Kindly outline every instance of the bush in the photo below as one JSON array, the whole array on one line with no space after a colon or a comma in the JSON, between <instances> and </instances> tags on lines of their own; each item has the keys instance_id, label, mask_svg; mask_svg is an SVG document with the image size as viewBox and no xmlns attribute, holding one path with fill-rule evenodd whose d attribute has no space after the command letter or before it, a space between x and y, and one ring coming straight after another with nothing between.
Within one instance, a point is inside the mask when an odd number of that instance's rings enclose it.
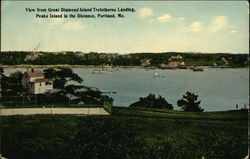
<instances>
[{"instance_id":1,"label":"bush","mask_svg":"<svg viewBox=\"0 0 250 159\"><path fill-rule=\"evenodd\" d=\"M138 107L155 108L162 108L171 109L172 111L173 107L171 103L170 105L162 96L159 95L156 99L156 96L153 94L149 94L148 96L143 98L139 98L139 101L135 102L130 105L130 107Z\"/></svg>"}]
</instances>

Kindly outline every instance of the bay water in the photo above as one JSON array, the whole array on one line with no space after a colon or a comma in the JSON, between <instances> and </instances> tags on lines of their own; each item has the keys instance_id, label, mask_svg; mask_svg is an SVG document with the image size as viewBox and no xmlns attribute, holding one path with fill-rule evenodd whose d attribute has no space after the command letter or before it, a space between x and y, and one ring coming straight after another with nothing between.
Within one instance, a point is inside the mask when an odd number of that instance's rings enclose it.
<instances>
[{"instance_id":1,"label":"bay water","mask_svg":"<svg viewBox=\"0 0 250 159\"><path fill-rule=\"evenodd\" d=\"M198 95L198 99L202 101L200 105L205 111L219 111L236 109L236 103L239 107L244 109L245 105L249 106L249 69L245 68L232 69L228 68L227 69L215 68L204 68L204 72L194 72L191 70L164 70L158 69L124 68L110 69L114 73L100 74L93 74L92 71L98 68L73 68L74 72L84 79L83 85L98 88L114 99L113 106L122 106L127 107L134 102L138 101L140 97L145 97L149 94L162 95L170 103L174 106L174 109L178 110L177 104L177 100L181 99L184 94L189 91ZM18 70L23 72L27 69L11 69L9 68L4 70L6 75ZM159 74L156 78L154 74L156 70Z\"/></svg>"}]
</instances>

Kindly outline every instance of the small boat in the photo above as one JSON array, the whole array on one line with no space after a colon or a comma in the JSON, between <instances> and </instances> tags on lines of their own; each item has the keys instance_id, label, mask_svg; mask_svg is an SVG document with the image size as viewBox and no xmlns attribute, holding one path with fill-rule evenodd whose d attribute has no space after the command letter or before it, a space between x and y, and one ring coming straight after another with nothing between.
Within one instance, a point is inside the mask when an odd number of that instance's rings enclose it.
<instances>
[{"instance_id":1,"label":"small boat","mask_svg":"<svg viewBox=\"0 0 250 159\"><path fill-rule=\"evenodd\" d=\"M201 68L192 68L193 72L201 72L205 70Z\"/></svg>"},{"instance_id":2,"label":"small boat","mask_svg":"<svg viewBox=\"0 0 250 159\"><path fill-rule=\"evenodd\" d=\"M160 77L159 73L157 72L159 71L154 71L154 77Z\"/></svg>"}]
</instances>

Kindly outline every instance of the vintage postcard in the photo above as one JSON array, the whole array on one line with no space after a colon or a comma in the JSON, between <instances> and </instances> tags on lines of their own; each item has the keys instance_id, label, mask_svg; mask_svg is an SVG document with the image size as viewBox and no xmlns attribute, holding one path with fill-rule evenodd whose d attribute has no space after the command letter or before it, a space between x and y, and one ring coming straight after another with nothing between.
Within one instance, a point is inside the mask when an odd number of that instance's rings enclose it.
<instances>
[{"instance_id":1,"label":"vintage postcard","mask_svg":"<svg viewBox=\"0 0 250 159\"><path fill-rule=\"evenodd\" d=\"M249 3L245 1L63 1L13 1L3 0L1 4L1 42L0 75L0 159L146 159L247 159L249 153L248 149L249 139L248 125L249 95Z\"/></svg>"}]
</instances>

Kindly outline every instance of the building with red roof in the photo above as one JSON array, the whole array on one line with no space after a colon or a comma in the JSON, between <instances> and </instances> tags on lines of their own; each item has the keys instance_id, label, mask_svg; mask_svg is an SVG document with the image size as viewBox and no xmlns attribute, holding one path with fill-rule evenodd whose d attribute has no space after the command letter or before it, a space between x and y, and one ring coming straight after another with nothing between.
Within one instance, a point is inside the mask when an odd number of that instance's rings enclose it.
<instances>
[{"instance_id":1,"label":"building with red roof","mask_svg":"<svg viewBox=\"0 0 250 159\"><path fill-rule=\"evenodd\" d=\"M22 79L22 86L31 94L41 94L53 89L53 81L48 79L44 78L44 74L41 72L37 72L32 69L31 71L27 71L23 74Z\"/></svg>"}]
</instances>

